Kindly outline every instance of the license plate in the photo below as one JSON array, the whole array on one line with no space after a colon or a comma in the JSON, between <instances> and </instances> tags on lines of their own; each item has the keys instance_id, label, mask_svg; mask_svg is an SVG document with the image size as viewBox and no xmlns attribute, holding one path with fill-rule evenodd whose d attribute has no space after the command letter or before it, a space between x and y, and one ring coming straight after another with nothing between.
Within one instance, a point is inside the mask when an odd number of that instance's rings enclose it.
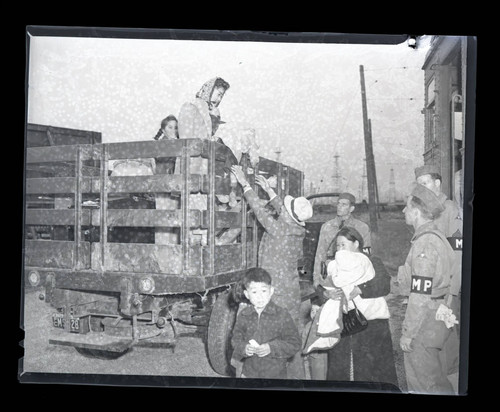
<instances>
[{"instance_id":1,"label":"license plate","mask_svg":"<svg viewBox=\"0 0 500 412\"><path fill-rule=\"evenodd\" d=\"M64 329L65 329L65 317L63 314L55 313L52 316L52 318L53 326L57 328ZM75 318L71 316L69 317L70 327L70 332L75 332L79 333L80 331L80 318Z\"/></svg>"}]
</instances>

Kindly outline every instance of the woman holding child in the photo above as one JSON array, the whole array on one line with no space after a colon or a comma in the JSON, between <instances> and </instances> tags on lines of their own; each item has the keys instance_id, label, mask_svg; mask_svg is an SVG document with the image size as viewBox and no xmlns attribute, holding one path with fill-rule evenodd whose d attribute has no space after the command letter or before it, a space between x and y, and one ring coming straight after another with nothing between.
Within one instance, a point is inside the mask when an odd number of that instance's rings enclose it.
<instances>
[{"instance_id":1,"label":"woman holding child","mask_svg":"<svg viewBox=\"0 0 500 412\"><path fill-rule=\"evenodd\" d=\"M323 293L326 299L339 299L346 298L351 308L353 301L368 320L368 328L356 334L335 340L331 348L324 348L328 353L328 370L325 377L326 368L322 365L312 365L311 375L313 379L326 379L336 381L357 381L383 383L398 385L389 320L390 315L388 307L384 297L390 292L390 277L380 257L362 255L365 259L356 259L357 253L362 254L363 244L363 237L357 230L351 227L344 227L338 233L336 239L337 251L345 251L346 256L351 256L348 261L343 254L339 262L332 261L329 265L329 276L334 271L351 270L361 281L370 279L362 283L358 282L349 287L347 297L341 288L330 288ZM365 274L358 273L362 266ZM369 258L369 265L364 261Z\"/></svg>"}]
</instances>

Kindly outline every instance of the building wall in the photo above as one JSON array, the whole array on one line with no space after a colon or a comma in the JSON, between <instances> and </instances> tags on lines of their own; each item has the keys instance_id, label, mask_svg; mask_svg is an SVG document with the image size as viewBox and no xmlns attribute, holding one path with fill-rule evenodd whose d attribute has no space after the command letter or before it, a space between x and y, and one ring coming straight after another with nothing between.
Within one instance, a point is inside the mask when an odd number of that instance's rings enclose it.
<instances>
[{"instance_id":1,"label":"building wall","mask_svg":"<svg viewBox=\"0 0 500 412\"><path fill-rule=\"evenodd\" d=\"M466 69L463 58L465 37L436 36L433 40L423 67L424 72L425 102L424 110L425 118L425 140L423 158L425 164L432 163L437 164L441 171L443 192L452 200L455 196L455 173L462 168L462 163L459 158L461 154L457 149L462 145L462 141L455 140L452 136L453 130L459 130L452 127L452 103L455 93L463 97L462 92L464 88L463 81ZM458 156L456 162L454 156Z\"/></svg>"}]
</instances>

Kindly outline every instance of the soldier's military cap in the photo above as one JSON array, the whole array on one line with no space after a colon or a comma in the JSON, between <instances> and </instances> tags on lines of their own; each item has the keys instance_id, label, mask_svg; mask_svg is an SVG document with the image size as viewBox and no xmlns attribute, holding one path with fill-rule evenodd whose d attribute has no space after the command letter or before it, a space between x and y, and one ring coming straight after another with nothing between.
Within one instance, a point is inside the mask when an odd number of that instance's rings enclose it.
<instances>
[{"instance_id":1,"label":"soldier's military cap","mask_svg":"<svg viewBox=\"0 0 500 412\"><path fill-rule=\"evenodd\" d=\"M436 217L443 212L444 208L443 204L441 202L434 192L422 185L416 184L411 193L411 196L414 197L419 198L429 211L431 212L434 217Z\"/></svg>"},{"instance_id":2,"label":"soldier's military cap","mask_svg":"<svg viewBox=\"0 0 500 412\"><path fill-rule=\"evenodd\" d=\"M428 164L417 167L415 170L415 178L417 178L423 175L430 174L436 174L440 175L441 174L439 168L435 165L431 164Z\"/></svg>"},{"instance_id":3,"label":"soldier's military cap","mask_svg":"<svg viewBox=\"0 0 500 412\"><path fill-rule=\"evenodd\" d=\"M351 205L354 205L356 200L354 195L350 194L352 193L345 192L340 194L338 200L345 199L349 200Z\"/></svg>"}]
</instances>

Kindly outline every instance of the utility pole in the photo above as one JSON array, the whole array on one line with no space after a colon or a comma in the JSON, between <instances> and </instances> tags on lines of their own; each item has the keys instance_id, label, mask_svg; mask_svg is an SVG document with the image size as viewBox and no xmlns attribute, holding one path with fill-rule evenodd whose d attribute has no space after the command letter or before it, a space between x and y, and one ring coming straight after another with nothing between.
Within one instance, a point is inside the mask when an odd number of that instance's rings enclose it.
<instances>
[{"instance_id":1,"label":"utility pole","mask_svg":"<svg viewBox=\"0 0 500 412\"><path fill-rule=\"evenodd\" d=\"M369 119L368 118L366 97L364 73L364 69L363 65L360 65L360 72L361 92L363 116L364 137L365 143L365 150L367 169L368 191L368 195L369 199L368 204L370 221L371 232L377 232L378 230L376 207L376 197L375 166L373 152Z\"/></svg>"},{"instance_id":2,"label":"utility pole","mask_svg":"<svg viewBox=\"0 0 500 412\"><path fill-rule=\"evenodd\" d=\"M378 185L375 162L373 153L372 152L373 160L373 175L375 194L375 208L378 218L380 218L380 209L379 205L380 203ZM369 119L369 130L370 142L373 142L372 127L371 119Z\"/></svg>"},{"instance_id":3,"label":"utility pole","mask_svg":"<svg viewBox=\"0 0 500 412\"><path fill-rule=\"evenodd\" d=\"M276 160L279 164L280 161L281 155L281 150L280 146L279 146L275 148Z\"/></svg>"},{"instance_id":4,"label":"utility pole","mask_svg":"<svg viewBox=\"0 0 500 412\"><path fill-rule=\"evenodd\" d=\"M388 204L391 205L395 204L396 200L395 180L394 170L392 166L391 167L390 171L389 188L389 199Z\"/></svg>"},{"instance_id":5,"label":"utility pole","mask_svg":"<svg viewBox=\"0 0 500 412\"><path fill-rule=\"evenodd\" d=\"M365 186L367 177L366 170L366 158L363 158L363 171L361 187L361 192L360 199L362 202L365 198L365 194L366 188Z\"/></svg>"},{"instance_id":6,"label":"utility pole","mask_svg":"<svg viewBox=\"0 0 500 412\"><path fill-rule=\"evenodd\" d=\"M332 177L333 177L334 185L334 192L339 192L339 194L342 190L341 185L341 176L339 166L339 159L340 155L336 154L334 156L334 173Z\"/></svg>"}]
</instances>

